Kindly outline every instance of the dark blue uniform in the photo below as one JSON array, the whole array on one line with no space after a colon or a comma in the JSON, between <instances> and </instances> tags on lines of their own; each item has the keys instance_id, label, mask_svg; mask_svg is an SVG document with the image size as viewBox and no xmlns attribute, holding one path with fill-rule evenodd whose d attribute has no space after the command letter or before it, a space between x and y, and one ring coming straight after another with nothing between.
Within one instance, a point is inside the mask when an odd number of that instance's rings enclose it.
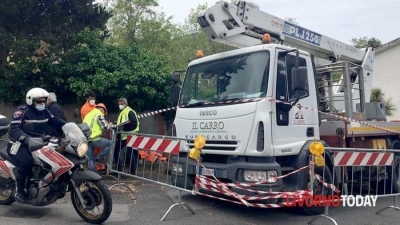
<instances>
[{"instance_id":1,"label":"dark blue uniform","mask_svg":"<svg viewBox=\"0 0 400 225\"><path fill-rule=\"evenodd\" d=\"M41 111L38 110L32 106L23 105L25 106L19 106L14 113L14 114L10 123L10 128L8 132L9 137L11 142L20 141L21 143L20 147L16 155L10 154L10 150L12 145L11 143L8 146L8 153L17 163L19 179L17 177L17 185L20 190L21 187L23 192L24 187L18 184L18 183L26 180L26 176L30 174L33 166L33 159L31 154L28 149L28 145L27 144L30 137L41 137L46 130L47 126L49 125L57 129L61 129L61 128L66 122L62 120L53 116L47 108ZM34 126L33 130L26 133L23 130L23 125L26 123L32 123Z\"/></svg>"}]
</instances>

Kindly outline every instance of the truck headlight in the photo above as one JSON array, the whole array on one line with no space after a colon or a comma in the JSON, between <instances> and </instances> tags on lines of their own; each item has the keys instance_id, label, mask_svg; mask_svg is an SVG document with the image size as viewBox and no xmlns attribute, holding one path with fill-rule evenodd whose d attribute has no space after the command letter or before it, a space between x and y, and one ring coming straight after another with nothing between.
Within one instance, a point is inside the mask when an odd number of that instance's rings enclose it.
<instances>
[{"instance_id":1,"label":"truck headlight","mask_svg":"<svg viewBox=\"0 0 400 225\"><path fill-rule=\"evenodd\" d=\"M87 153L88 149L88 144L86 142L82 142L78 145L77 150L77 152L76 150L78 157L82 158Z\"/></svg>"},{"instance_id":2,"label":"truck headlight","mask_svg":"<svg viewBox=\"0 0 400 225\"><path fill-rule=\"evenodd\" d=\"M173 172L182 173L183 172L182 165L183 164L173 164L172 169Z\"/></svg>"},{"instance_id":3,"label":"truck headlight","mask_svg":"<svg viewBox=\"0 0 400 225\"><path fill-rule=\"evenodd\" d=\"M244 180L248 182L259 182L268 180L272 181L269 183L275 183L276 181L277 174L276 171L262 171L248 170L244 170Z\"/></svg>"}]
</instances>

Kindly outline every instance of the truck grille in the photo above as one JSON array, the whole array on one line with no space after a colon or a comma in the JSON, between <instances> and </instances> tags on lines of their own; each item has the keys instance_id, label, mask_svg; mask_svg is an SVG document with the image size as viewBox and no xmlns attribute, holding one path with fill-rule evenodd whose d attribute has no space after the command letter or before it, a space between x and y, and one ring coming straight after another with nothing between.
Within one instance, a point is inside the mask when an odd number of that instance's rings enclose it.
<instances>
[{"instance_id":1,"label":"truck grille","mask_svg":"<svg viewBox=\"0 0 400 225\"><path fill-rule=\"evenodd\" d=\"M206 144L203 150L214 150L231 151L235 151L238 146L238 142L236 141L232 141L214 140L206 140ZM192 148L194 147L193 142L189 142L189 147Z\"/></svg>"}]
</instances>

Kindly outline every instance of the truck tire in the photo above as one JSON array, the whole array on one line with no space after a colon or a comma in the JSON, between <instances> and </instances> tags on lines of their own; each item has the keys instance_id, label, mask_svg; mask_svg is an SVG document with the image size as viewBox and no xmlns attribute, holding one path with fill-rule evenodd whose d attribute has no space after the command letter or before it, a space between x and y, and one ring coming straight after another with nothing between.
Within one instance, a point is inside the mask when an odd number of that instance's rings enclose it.
<instances>
[{"instance_id":1,"label":"truck tire","mask_svg":"<svg viewBox=\"0 0 400 225\"><path fill-rule=\"evenodd\" d=\"M320 182L317 181L319 180L314 179L313 195L322 195L327 197L328 196L333 195L333 190L326 187ZM320 175L326 183L331 184L333 183L332 174L328 166L319 167L315 166L314 169L314 173ZM305 214L310 215L314 215L323 214L326 207L322 206L314 206L310 207L305 205L305 206L301 207L301 209ZM310 188L310 183L306 183L305 186ZM309 182L309 180L306 181Z\"/></svg>"},{"instance_id":2,"label":"truck tire","mask_svg":"<svg viewBox=\"0 0 400 225\"><path fill-rule=\"evenodd\" d=\"M395 153L394 158L394 160L393 169L391 165L387 167L388 169L387 173L388 177L386 184L386 188L385 193L392 193L390 192L396 193L400 193L400 157L399 153ZM400 149L400 141L398 140L394 141L391 147L393 149ZM392 174L393 176L393 182L392 179ZM393 190L392 188L393 186Z\"/></svg>"}]
</instances>

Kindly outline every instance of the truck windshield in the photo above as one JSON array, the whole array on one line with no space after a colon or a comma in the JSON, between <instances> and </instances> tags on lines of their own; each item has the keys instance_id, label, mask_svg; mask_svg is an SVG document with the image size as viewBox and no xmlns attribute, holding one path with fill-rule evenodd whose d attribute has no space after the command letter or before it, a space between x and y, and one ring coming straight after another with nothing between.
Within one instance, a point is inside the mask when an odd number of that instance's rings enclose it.
<instances>
[{"instance_id":1,"label":"truck windshield","mask_svg":"<svg viewBox=\"0 0 400 225\"><path fill-rule=\"evenodd\" d=\"M208 102L235 100L263 97L266 95L268 83L269 73L270 55L268 51L260 51L221 59L207 62L202 64L194 65L188 68L186 77L182 89L180 101L180 105L196 106Z\"/></svg>"}]
</instances>

